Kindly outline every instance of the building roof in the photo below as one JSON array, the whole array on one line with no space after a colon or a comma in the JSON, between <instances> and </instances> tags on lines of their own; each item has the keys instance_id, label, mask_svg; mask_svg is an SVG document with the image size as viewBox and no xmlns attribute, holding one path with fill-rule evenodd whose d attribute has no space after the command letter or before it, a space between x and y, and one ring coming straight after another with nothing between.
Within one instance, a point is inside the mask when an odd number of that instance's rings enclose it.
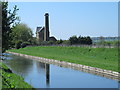
<instances>
[{"instance_id":1,"label":"building roof","mask_svg":"<svg viewBox=\"0 0 120 90\"><path fill-rule=\"evenodd\" d=\"M39 32L45 28L43 27L37 27L36 29L36 33Z\"/></svg>"}]
</instances>

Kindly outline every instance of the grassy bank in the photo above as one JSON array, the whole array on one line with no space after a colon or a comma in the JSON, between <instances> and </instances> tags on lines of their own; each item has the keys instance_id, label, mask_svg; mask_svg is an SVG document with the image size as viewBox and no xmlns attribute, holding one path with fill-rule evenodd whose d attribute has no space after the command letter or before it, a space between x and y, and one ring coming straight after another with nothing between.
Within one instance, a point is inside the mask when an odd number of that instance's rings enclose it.
<instances>
[{"instance_id":1,"label":"grassy bank","mask_svg":"<svg viewBox=\"0 0 120 90\"><path fill-rule=\"evenodd\" d=\"M59 47L55 46L54 47L50 46L46 47L41 46L43 47L29 47L18 49L9 50L9 51L18 53L30 55L35 56L43 57L53 59L64 61L80 64L86 65L94 67L96 67L100 68L114 71L118 71L118 49L116 48L96 48L80 47Z\"/></svg>"},{"instance_id":2,"label":"grassy bank","mask_svg":"<svg viewBox=\"0 0 120 90\"><path fill-rule=\"evenodd\" d=\"M13 73L12 72L4 63L0 62L0 68L2 71L2 73L0 73L2 77L2 88L29 88L30 89L31 88L32 90L32 86L28 84L25 82L24 82L23 78Z\"/></svg>"}]
</instances>

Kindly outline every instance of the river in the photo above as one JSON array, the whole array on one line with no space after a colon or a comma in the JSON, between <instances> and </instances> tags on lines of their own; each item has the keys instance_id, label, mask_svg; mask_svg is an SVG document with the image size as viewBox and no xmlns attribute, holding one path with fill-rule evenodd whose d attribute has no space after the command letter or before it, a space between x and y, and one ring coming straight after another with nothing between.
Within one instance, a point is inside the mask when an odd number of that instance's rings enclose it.
<instances>
[{"instance_id":1,"label":"river","mask_svg":"<svg viewBox=\"0 0 120 90\"><path fill-rule=\"evenodd\" d=\"M25 81L31 85L35 88L118 88L118 81L110 79L103 77L88 73L71 69L72 68L66 68L55 65L42 63L38 61L30 59L29 59L22 57L10 54L6 54L6 58L7 57L3 62L15 73L23 77Z\"/></svg>"}]
</instances>

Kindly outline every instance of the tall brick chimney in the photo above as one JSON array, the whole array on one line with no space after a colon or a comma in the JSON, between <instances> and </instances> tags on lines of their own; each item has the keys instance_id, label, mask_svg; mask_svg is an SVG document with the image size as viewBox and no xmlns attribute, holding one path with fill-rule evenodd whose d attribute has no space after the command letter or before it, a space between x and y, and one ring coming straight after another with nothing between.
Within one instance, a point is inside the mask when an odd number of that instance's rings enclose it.
<instances>
[{"instance_id":1,"label":"tall brick chimney","mask_svg":"<svg viewBox=\"0 0 120 90\"><path fill-rule=\"evenodd\" d=\"M47 13L45 13L45 23L44 36L44 41L49 41L49 14Z\"/></svg>"}]
</instances>

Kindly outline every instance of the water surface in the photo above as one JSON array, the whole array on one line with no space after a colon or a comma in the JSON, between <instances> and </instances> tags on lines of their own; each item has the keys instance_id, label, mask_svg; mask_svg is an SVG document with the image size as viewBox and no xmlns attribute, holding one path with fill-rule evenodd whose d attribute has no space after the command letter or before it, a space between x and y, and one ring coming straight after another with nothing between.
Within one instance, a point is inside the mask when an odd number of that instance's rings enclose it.
<instances>
[{"instance_id":1,"label":"water surface","mask_svg":"<svg viewBox=\"0 0 120 90\"><path fill-rule=\"evenodd\" d=\"M68 68L60 67L56 65L42 63L38 61L30 59L27 59L23 57L17 56L11 54L7 54L7 57L9 57L5 60L4 61L9 68L15 73L23 77L26 82L30 84L35 88L118 88L118 82L114 80L99 76L95 75L80 71L75 70Z\"/></svg>"}]
</instances>

